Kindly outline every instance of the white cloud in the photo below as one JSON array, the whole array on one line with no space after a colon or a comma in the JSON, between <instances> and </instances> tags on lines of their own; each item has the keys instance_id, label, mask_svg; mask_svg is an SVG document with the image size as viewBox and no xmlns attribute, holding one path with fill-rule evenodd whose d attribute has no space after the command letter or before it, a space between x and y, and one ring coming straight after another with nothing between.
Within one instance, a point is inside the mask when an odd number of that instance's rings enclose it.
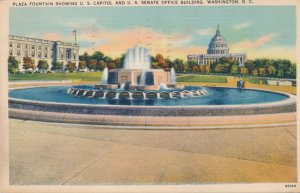
<instances>
[{"instance_id":1,"label":"white cloud","mask_svg":"<svg viewBox=\"0 0 300 193\"><path fill-rule=\"evenodd\" d=\"M180 37L176 37L178 38L174 41L173 46L176 47L183 47L187 45L192 42L193 38L193 36L191 35L186 35L188 36Z\"/></svg>"},{"instance_id":2,"label":"white cloud","mask_svg":"<svg viewBox=\"0 0 300 193\"><path fill-rule=\"evenodd\" d=\"M270 58L277 58L277 59L281 58L289 59L294 62L295 60L296 62L296 51L295 47L291 46L280 45L274 46L269 44L274 40L274 38L278 37L278 34L274 33L269 33L271 34L266 34L256 38L256 39L252 40L248 40L248 39L240 41L235 43L230 46L230 49L232 53L237 53L242 52L247 53L247 57L250 59L261 58L265 57Z\"/></svg>"},{"instance_id":3,"label":"white cloud","mask_svg":"<svg viewBox=\"0 0 300 193\"><path fill-rule=\"evenodd\" d=\"M270 33L272 34L267 34L259 37L254 40L244 40L237 42L236 43L232 45L232 50L246 50L253 49L266 46L268 44L275 38L279 35L275 33Z\"/></svg>"},{"instance_id":4,"label":"white cloud","mask_svg":"<svg viewBox=\"0 0 300 193\"><path fill-rule=\"evenodd\" d=\"M213 36L216 29L212 28L204 28L206 29L201 29L195 32L195 34L199 35L200 36Z\"/></svg>"},{"instance_id":5,"label":"white cloud","mask_svg":"<svg viewBox=\"0 0 300 193\"><path fill-rule=\"evenodd\" d=\"M253 20L250 20L250 21L242 23L235 24L232 26L235 30L239 30L247 28L253 25L254 21L253 23Z\"/></svg>"}]
</instances>

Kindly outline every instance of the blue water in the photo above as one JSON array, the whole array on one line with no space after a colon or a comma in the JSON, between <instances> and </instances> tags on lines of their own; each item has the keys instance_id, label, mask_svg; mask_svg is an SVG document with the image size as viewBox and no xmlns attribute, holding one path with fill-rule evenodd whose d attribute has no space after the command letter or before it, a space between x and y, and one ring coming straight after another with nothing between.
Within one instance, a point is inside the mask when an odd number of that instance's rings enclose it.
<instances>
[{"instance_id":1,"label":"blue water","mask_svg":"<svg viewBox=\"0 0 300 193\"><path fill-rule=\"evenodd\" d=\"M68 103L93 104L125 105L136 105L159 106L183 106L206 105L233 105L246 104L265 103L279 101L288 98L288 96L281 94L263 91L250 90L244 89L245 90L237 89L225 88L203 87L209 94L197 97L178 98L166 99L133 99L135 100L125 99L120 100L112 99L111 100L105 99L99 99L79 97L74 96L67 94L67 90L71 87L67 86L56 86L54 87L48 87L30 88L22 89L10 90L9 95L10 98L49 102Z\"/></svg>"}]
</instances>

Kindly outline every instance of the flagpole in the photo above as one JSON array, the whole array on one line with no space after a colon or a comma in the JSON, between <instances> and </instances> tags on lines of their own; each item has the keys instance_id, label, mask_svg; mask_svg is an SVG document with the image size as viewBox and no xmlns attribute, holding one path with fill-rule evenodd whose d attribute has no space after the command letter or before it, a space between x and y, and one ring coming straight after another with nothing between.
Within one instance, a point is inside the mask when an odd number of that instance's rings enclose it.
<instances>
[{"instance_id":1,"label":"flagpole","mask_svg":"<svg viewBox=\"0 0 300 193\"><path fill-rule=\"evenodd\" d=\"M75 44L77 44L77 30L75 28Z\"/></svg>"}]
</instances>

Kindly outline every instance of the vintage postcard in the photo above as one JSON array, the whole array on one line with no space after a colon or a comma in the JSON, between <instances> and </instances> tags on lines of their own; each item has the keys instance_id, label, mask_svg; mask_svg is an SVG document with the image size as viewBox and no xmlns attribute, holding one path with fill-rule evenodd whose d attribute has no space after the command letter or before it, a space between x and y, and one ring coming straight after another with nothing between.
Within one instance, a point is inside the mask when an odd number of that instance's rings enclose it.
<instances>
[{"instance_id":1,"label":"vintage postcard","mask_svg":"<svg viewBox=\"0 0 300 193\"><path fill-rule=\"evenodd\" d=\"M297 108L298 103L297 74L299 62L299 1L292 0L112 0L4 0L0 2L1 10L0 84L1 144L1 192L242 192L299 192L299 140Z\"/></svg>"}]
</instances>

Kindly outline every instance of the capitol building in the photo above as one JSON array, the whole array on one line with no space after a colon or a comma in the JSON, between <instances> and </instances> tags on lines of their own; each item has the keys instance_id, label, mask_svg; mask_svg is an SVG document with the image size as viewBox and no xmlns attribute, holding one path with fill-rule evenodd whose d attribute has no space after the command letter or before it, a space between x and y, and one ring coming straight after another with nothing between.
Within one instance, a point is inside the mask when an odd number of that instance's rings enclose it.
<instances>
[{"instance_id":1,"label":"capitol building","mask_svg":"<svg viewBox=\"0 0 300 193\"><path fill-rule=\"evenodd\" d=\"M34 59L36 67L40 59L41 60L46 60L49 66L50 70L53 64L54 63L59 62L63 63L64 68L68 62L72 62L76 63L77 68L78 67L79 61L79 45L75 43L71 43L59 41L54 41L35 38L24 37L20 36L9 35L9 56L14 56L19 63L19 70L23 72L23 57L29 57Z\"/></svg>"},{"instance_id":2,"label":"capitol building","mask_svg":"<svg viewBox=\"0 0 300 193\"><path fill-rule=\"evenodd\" d=\"M246 58L246 54L244 53L231 53L229 52L229 48L226 42L225 43L225 38L221 35L220 30L218 25L215 36L211 39L209 46L207 50L207 54L192 55L188 55L187 57L188 61L195 61L200 65L211 64L217 62L219 59L224 57L233 59L239 61L239 66L244 66L244 65Z\"/></svg>"}]
</instances>

